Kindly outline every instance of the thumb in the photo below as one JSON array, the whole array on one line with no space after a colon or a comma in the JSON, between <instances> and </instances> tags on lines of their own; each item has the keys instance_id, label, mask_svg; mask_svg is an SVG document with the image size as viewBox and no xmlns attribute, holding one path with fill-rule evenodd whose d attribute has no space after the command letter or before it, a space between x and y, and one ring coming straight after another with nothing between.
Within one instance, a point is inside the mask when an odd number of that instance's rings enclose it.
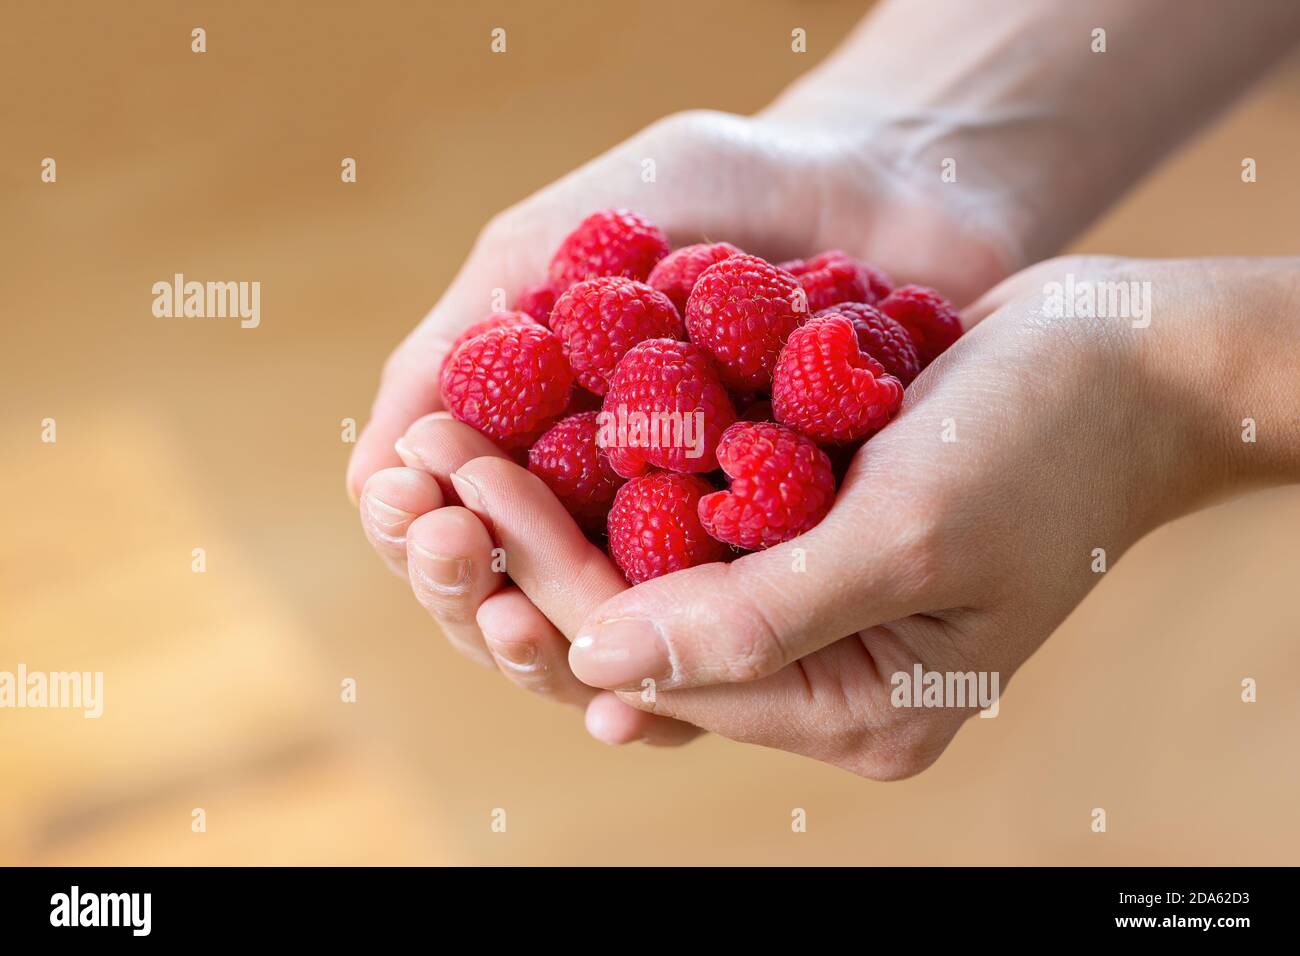
<instances>
[{"instance_id":1,"label":"thumb","mask_svg":"<svg viewBox=\"0 0 1300 956\"><path fill-rule=\"evenodd\" d=\"M785 544L723 564L704 565L652 580L610 598L589 615L570 648L570 668L585 684L608 689L637 689L648 678L663 690L757 680L852 633L916 613L922 603L920 590L927 576L917 539L902 514L884 523L868 512L891 512L846 495L817 528Z\"/></svg>"}]
</instances>

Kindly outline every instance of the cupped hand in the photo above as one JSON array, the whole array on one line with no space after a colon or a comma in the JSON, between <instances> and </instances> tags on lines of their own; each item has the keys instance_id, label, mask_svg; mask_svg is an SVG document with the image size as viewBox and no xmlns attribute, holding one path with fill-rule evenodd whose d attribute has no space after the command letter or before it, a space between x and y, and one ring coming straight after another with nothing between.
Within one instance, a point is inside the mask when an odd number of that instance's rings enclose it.
<instances>
[{"instance_id":1,"label":"cupped hand","mask_svg":"<svg viewBox=\"0 0 1300 956\"><path fill-rule=\"evenodd\" d=\"M521 290L545 277L548 260L562 238L593 210L615 207L633 208L662 228L674 246L706 240L726 240L773 261L810 255L827 248L841 248L885 270L899 282L917 281L937 288L955 302L966 302L1008 274L1015 265L1004 236L992 225L977 231L970 223L969 196L943 186L936 173L914 183L872 154L885 148L883 133L874 145L824 132L807 124L702 111L671 115L491 220L443 297L387 360L370 419L353 452L347 474L348 489L356 498L368 477L381 468L400 464L393 443L420 417L440 408L437 372L455 335L493 310L493 296L500 289L511 303Z\"/></svg>"},{"instance_id":2,"label":"cupped hand","mask_svg":"<svg viewBox=\"0 0 1300 956\"><path fill-rule=\"evenodd\" d=\"M915 381L899 417L858 451L831 513L815 529L785 544L723 564L704 565L625 589L602 553L584 541L559 509L533 510L527 472L499 458L476 458L457 470L457 483L472 488L473 510L496 529L521 590L573 643L568 656L574 675L644 712L671 717L735 739L790 750L881 780L912 775L935 761L975 706L896 707L896 673L997 674L1000 689L1133 542L1148 530L1261 476L1241 462L1239 401L1266 413L1277 399L1205 387L1210 382L1237 380L1248 360L1241 329L1290 321L1294 341L1295 269L1280 280L1267 264L1065 259L1022 273L967 311L974 328ZM1109 317L1053 317L1045 292L1069 276L1076 289L1087 283L1139 283L1131 314ZM1139 313L1143 282L1152 292L1146 319ZM1292 459L1269 474L1295 476Z\"/></svg>"},{"instance_id":3,"label":"cupped hand","mask_svg":"<svg viewBox=\"0 0 1300 956\"><path fill-rule=\"evenodd\" d=\"M825 248L841 248L887 271L899 282L914 280L938 287L957 302L966 301L1009 272L1014 259L989 202L973 227L968 194L957 207L958 192L940 184L937 174L909 180L887 159L888 137L827 133L808 109L791 118L787 109L764 119L698 111L670 116L495 218L484 229L465 264L440 301L387 360L370 419L352 455L347 474L348 491L358 500L366 534L387 565L406 578L457 649L484 663L494 661L515 681L579 704L590 696L567 671L562 652L549 664L514 665L490 648L477 615L486 598L500 589L506 576L491 568L492 533L457 503L458 492L449 476L469 460L503 455L470 429L429 415L439 412L438 371L454 337L494 308L494 293L512 301L521 290L545 276L550 254L569 230L596 208L634 208L664 229L673 245L723 239L773 260L809 255ZM607 694L595 697L588 722L603 739L677 739L661 725L627 709ZM546 672L544 681L522 667ZM520 602L514 591L505 593L506 601Z\"/></svg>"}]
</instances>

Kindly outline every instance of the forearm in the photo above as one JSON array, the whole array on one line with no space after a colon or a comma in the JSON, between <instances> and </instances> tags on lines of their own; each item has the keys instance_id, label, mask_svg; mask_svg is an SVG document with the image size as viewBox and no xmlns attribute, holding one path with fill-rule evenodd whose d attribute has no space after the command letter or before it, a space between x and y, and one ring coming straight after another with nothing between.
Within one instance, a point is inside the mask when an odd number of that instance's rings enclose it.
<instances>
[{"instance_id":1,"label":"forearm","mask_svg":"<svg viewBox=\"0 0 1300 956\"><path fill-rule=\"evenodd\" d=\"M960 189L976 196L977 210L994 205L1023 264L1055 253L1173 147L1188 137L1277 61L1300 37L1300 5L1291 0L1255 0L1244 5L1215 0L1101 0L1085 4L1042 0L887 0L819 67L794 85L765 112L793 123L813 117L860 136L866 149L884 144L901 172L926 171L916 182L919 189ZM956 184L940 180L941 163L955 159ZM1094 52L1093 30L1105 29L1105 52Z\"/></svg>"}]
</instances>

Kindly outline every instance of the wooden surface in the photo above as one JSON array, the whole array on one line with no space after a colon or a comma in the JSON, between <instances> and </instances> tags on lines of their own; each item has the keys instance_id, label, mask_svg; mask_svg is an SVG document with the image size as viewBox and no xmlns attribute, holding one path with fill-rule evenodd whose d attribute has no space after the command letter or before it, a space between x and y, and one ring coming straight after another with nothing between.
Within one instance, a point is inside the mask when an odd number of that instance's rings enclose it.
<instances>
[{"instance_id":1,"label":"wooden surface","mask_svg":"<svg viewBox=\"0 0 1300 956\"><path fill-rule=\"evenodd\" d=\"M690 106L752 111L830 47L860 13L857 4L731 3L632 13L612 24L595 4L408 4L395 1L294 10L281 4L7 4L0 30L0 115L6 116L0 165L3 415L0 419L0 669L103 670L106 710L99 721L52 710L0 710L0 862L73 863L1294 863L1298 855L1300 611L1295 602L1300 494L1295 488L1237 501L1166 528L1136 547L1014 681L997 720L972 721L937 766L914 781L876 785L798 758L709 738L678 752L606 748L584 737L577 714L529 697L455 656L400 583L370 555L342 489L342 418L364 419L383 356L438 295L486 217L660 115ZM1133 256L1294 253L1300 194L1300 72L1289 67L1228 121L1161 170L1078 245ZM262 326L152 317L150 286L175 274L262 282ZM488 55L488 30L509 27L509 56ZM791 27L808 29L808 57L788 52ZM359 182L339 183L341 157L359 158ZM1260 182L1239 182L1241 157L1258 159ZM207 27L208 53L190 53L190 28ZM1259 703L1239 702L1245 676L1259 680ZM57 158L58 183L39 182L43 157ZM1107 808L1108 833L1090 833L1089 813ZM808 811L808 833L790 833L792 808ZM44 418L57 419L57 443L40 442ZM192 549L206 549L207 572L191 572ZM357 680L357 703L339 699L346 678ZM193 809L206 810L207 832L191 832ZM494 809L507 811L507 832L491 832Z\"/></svg>"}]
</instances>

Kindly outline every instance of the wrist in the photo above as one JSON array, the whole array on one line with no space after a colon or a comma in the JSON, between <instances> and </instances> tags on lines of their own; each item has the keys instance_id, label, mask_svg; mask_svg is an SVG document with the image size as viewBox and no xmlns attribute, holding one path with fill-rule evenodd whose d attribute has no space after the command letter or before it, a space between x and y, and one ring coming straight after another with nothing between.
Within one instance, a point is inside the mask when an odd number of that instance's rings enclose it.
<instances>
[{"instance_id":1,"label":"wrist","mask_svg":"<svg viewBox=\"0 0 1300 956\"><path fill-rule=\"evenodd\" d=\"M813 184L819 230L810 246L840 247L886 270L895 280L933 286L958 304L965 304L1028 264L1026 236L1032 217L983 165L1001 160L1001 152L967 149L965 136L974 131L935 114L860 114L850 123L832 100L805 101L788 97L755 115L753 121L806 160L807 183ZM948 175L944 160L954 153L962 157L955 181Z\"/></svg>"},{"instance_id":2,"label":"wrist","mask_svg":"<svg viewBox=\"0 0 1300 956\"><path fill-rule=\"evenodd\" d=\"M1046 388L1070 404L1075 439L1112 466L1096 473L1111 476L1093 489L1111 503L1105 512L1132 541L1165 523L1213 503L1259 487L1300 481L1300 296L1300 259L1146 260L1079 256L1056 259L1026 273L1029 328L1054 336L1038 346Z\"/></svg>"},{"instance_id":3,"label":"wrist","mask_svg":"<svg viewBox=\"0 0 1300 956\"><path fill-rule=\"evenodd\" d=\"M1163 405L1170 420L1168 433L1178 437L1179 456L1170 466L1185 475L1182 482L1190 511L1209 502L1256 488L1300 481L1300 298L1300 259L1194 259L1180 262L1133 262L1124 271L1148 273L1154 292L1150 337L1134 330L1139 343L1139 363L1149 397Z\"/></svg>"},{"instance_id":4,"label":"wrist","mask_svg":"<svg viewBox=\"0 0 1300 956\"><path fill-rule=\"evenodd\" d=\"M1007 98L996 75L978 73L951 81L959 94L940 86L897 86L884 82L845 86L843 77L811 75L758 114L758 118L811 134L854 158L852 165L884 174L900 202L943 207L954 220L982 232L1003 249L1008 274L1053 255L1094 217L1098 209L1097 170L1105 167L1105 144L1085 135L1053 112L1033 103Z\"/></svg>"},{"instance_id":5,"label":"wrist","mask_svg":"<svg viewBox=\"0 0 1300 956\"><path fill-rule=\"evenodd\" d=\"M1219 320L1212 325L1212 345L1220 371L1217 381L1223 413L1229 426L1228 469L1236 490L1300 482L1300 258L1258 258L1213 261L1211 275L1221 293L1216 303Z\"/></svg>"}]
</instances>

